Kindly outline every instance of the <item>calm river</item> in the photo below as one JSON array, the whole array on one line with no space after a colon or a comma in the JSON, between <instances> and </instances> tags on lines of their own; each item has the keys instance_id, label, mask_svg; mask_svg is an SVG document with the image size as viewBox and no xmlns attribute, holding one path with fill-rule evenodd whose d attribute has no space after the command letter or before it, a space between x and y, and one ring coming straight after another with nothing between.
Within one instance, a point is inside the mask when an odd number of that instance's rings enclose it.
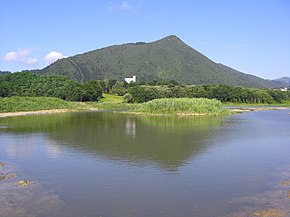
<instances>
[{"instance_id":1,"label":"calm river","mask_svg":"<svg viewBox=\"0 0 290 217\"><path fill-rule=\"evenodd\" d=\"M281 184L290 178L290 110L252 112L224 117L153 117L104 112L89 112L4 118L0 119L0 161L5 165L0 168L1 176L15 173L16 177L0 180L0 217L7 217L132 217L202 217L253 216L256 211L273 209L280 213L280 216L290 216L289 186ZM17 184L21 180L29 180L30 184L24 187Z\"/></svg>"}]
</instances>

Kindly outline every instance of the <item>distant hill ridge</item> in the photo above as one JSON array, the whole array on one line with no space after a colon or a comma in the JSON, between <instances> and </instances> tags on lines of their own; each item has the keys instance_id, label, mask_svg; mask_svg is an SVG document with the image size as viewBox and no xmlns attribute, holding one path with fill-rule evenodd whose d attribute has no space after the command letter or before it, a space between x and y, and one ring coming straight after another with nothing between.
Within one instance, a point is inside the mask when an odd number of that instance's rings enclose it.
<instances>
[{"instance_id":1,"label":"distant hill ridge","mask_svg":"<svg viewBox=\"0 0 290 217\"><path fill-rule=\"evenodd\" d=\"M127 77L137 76L137 80L148 82L155 80L174 80L182 84L217 84L238 85L252 87L272 87L271 82L255 76L242 73L224 65L215 63L204 55L200 53L186 44L176 36L172 35L150 43L141 42L110 46L59 60L40 71L41 74L54 74L67 76L73 79L81 82L96 79L100 80L111 79L116 79L122 81Z\"/></svg>"},{"instance_id":2,"label":"distant hill ridge","mask_svg":"<svg viewBox=\"0 0 290 217\"><path fill-rule=\"evenodd\" d=\"M273 83L277 86L280 87L288 87L286 86L290 87L290 77L283 77L276 79L270 81Z\"/></svg>"}]
</instances>

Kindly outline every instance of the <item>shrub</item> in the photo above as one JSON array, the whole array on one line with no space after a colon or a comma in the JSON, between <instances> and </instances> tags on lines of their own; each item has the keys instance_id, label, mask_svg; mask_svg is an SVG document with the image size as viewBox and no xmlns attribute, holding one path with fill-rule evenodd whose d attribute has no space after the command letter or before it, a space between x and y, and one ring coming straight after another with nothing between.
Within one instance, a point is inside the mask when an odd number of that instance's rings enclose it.
<instances>
[{"instance_id":1,"label":"shrub","mask_svg":"<svg viewBox=\"0 0 290 217\"><path fill-rule=\"evenodd\" d=\"M54 109L71 109L73 108L73 104L63 100L57 98L47 97L21 97L13 96L15 97L7 98L1 98L0 96L0 112L7 112L28 111L45 110Z\"/></svg>"},{"instance_id":2,"label":"shrub","mask_svg":"<svg viewBox=\"0 0 290 217\"><path fill-rule=\"evenodd\" d=\"M131 103L133 98L132 94L130 93L126 93L123 97L125 103Z\"/></svg>"},{"instance_id":3,"label":"shrub","mask_svg":"<svg viewBox=\"0 0 290 217\"><path fill-rule=\"evenodd\" d=\"M123 96L124 95L126 90L124 86L124 83L119 81L115 81L117 82L112 86L111 92L116 95L121 96Z\"/></svg>"}]
</instances>

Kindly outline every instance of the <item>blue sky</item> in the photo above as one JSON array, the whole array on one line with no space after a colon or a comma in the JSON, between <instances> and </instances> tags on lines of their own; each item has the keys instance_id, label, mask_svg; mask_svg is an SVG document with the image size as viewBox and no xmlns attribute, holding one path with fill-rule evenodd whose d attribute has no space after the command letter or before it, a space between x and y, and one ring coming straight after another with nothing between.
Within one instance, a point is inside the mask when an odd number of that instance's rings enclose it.
<instances>
[{"instance_id":1,"label":"blue sky","mask_svg":"<svg viewBox=\"0 0 290 217\"><path fill-rule=\"evenodd\" d=\"M284 0L48 0L0 0L0 70L19 71L27 69L42 68L56 59L65 56L71 56L111 45L142 41L151 42L172 34L176 35L187 44L216 62L222 63L245 73L252 74L264 78L271 79L290 75L290 0Z\"/></svg>"}]
</instances>

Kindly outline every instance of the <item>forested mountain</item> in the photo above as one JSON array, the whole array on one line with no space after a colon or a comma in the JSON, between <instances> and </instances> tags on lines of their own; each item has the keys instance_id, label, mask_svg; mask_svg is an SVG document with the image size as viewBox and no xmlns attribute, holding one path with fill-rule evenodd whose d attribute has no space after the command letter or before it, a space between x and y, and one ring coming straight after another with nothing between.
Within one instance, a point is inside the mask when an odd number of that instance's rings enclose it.
<instances>
[{"instance_id":1,"label":"forested mountain","mask_svg":"<svg viewBox=\"0 0 290 217\"><path fill-rule=\"evenodd\" d=\"M276 86L285 87L290 86L290 77L284 77L276 79L275 79L270 82L277 84Z\"/></svg>"},{"instance_id":2,"label":"forested mountain","mask_svg":"<svg viewBox=\"0 0 290 217\"><path fill-rule=\"evenodd\" d=\"M12 72L6 71L1 71L0 69L0 75L4 75L9 74Z\"/></svg>"},{"instance_id":3,"label":"forested mountain","mask_svg":"<svg viewBox=\"0 0 290 217\"><path fill-rule=\"evenodd\" d=\"M64 75L81 82L95 79L102 80L106 80L114 79L123 81L125 77L131 77L136 74L138 81L150 82L156 80L174 80L182 84L218 84L237 85L253 87L268 87L273 86L271 82L254 76L242 73L221 64L217 64L202 54L192 48L186 44L177 37L172 35L151 43L139 42L120 45L116 45L96 50L59 60L40 71L41 74L51 74Z\"/></svg>"}]
</instances>

